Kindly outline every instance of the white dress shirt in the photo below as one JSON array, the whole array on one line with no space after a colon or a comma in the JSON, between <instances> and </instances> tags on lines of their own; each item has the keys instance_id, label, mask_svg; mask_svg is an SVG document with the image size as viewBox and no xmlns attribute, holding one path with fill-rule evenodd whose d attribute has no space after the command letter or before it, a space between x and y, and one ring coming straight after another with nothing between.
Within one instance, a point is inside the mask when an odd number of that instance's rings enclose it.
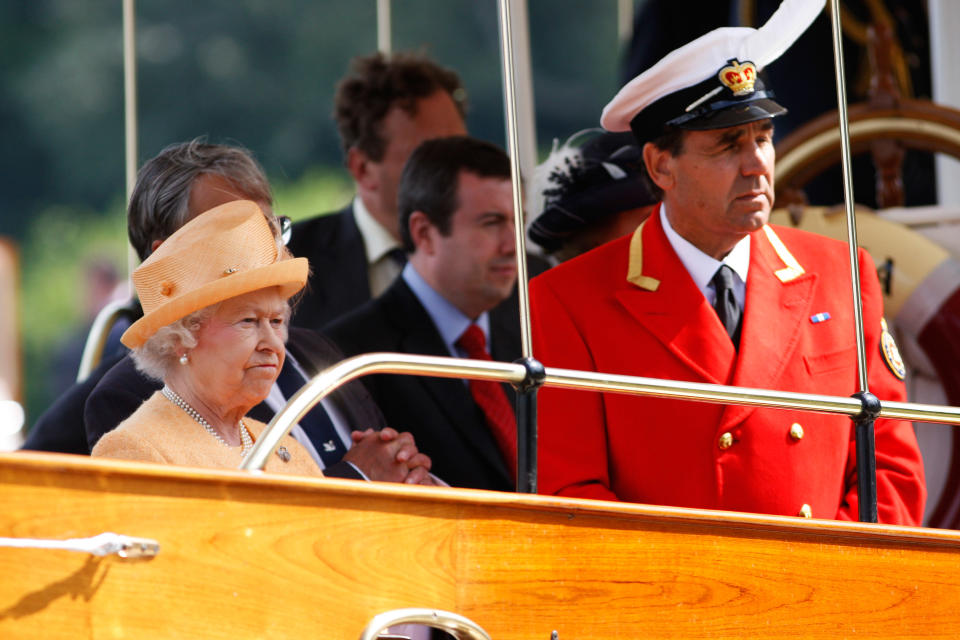
<instances>
[{"instance_id":1,"label":"white dress shirt","mask_svg":"<svg viewBox=\"0 0 960 640\"><path fill-rule=\"evenodd\" d=\"M390 255L391 250L401 248L400 242L381 223L377 221L365 206L358 195L353 202L353 210L356 223L364 243L371 297L378 297L394 281L401 271L401 267Z\"/></svg>"},{"instance_id":2,"label":"white dress shirt","mask_svg":"<svg viewBox=\"0 0 960 640\"><path fill-rule=\"evenodd\" d=\"M661 204L660 217L663 228L669 242L693 280L712 307L717 297L712 280L722 263L727 265L735 272L734 294L741 309L745 308L745 289L750 257L750 235L744 236L720 262L706 254L680 235L672 228L666 215L666 206Z\"/></svg>"}]
</instances>

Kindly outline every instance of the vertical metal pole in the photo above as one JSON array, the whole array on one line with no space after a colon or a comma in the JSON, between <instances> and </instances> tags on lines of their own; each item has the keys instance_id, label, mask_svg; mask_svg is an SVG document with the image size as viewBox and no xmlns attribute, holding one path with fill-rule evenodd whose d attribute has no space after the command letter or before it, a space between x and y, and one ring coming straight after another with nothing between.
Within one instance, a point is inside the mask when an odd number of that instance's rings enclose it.
<instances>
[{"instance_id":1,"label":"vertical metal pole","mask_svg":"<svg viewBox=\"0 0 960 640\"><path fill-rule=\"evenodd\" d=\"M876 476L874 423L880 412L880 402L876 396L868 392L861 392L853 396L861 401L863 407L860 414L852 418L855 426L855 438L858 485L858 515L861 522L878 522L877 488Z\"/></svg>"},{"instance_id":2,"label":"vertical metal pole","mask_svg":"<svg viewBox=\"0 0 960 640\"><path fill-rule=\"evenodd\" d=\"M536 457L537 440L536 421L536 413L537 409L536 398L537 388L531 390L518 392L516 409L518 446L517 447L517 470L516 491L520 493L537 493Z\"/></svg>"},{"instance_id":3,"label":"vertical metal pole","mask_svg":"<svg viewBox=\"0 0 960 640\"><path fill-rule=\"evenodd\" d=\"M632 35L633 23L634 0L617 0L617 22L618 40L621 44L627 42Z\"/></svg>"},{"instance_id":4,"label":"vertical metal pole","mask_svg":"<svg viewBox=\"0 0 960 640\"><path fill-rule=\"evenodd\" d=\"M124 86L125 183L126 201L128 203L136 181L138 146L138 136L136 90L135 4L133 0L122 0L122 15ZM109 329L116 317L116 311L127 303L113 302L99 312L89 333L82 353L77 375L77 382L83 381L100 362L106 343ZM139 262L139 258L132 246L128 245L127 260L127 276L128 290L133 291L129 278Z\"/></svg>"},{"instance_id":5,"label":"vertical metal pole","mask_svg":"<svg viewBox=\"0 0 960 640\"><path fill-rule=\"evenodd\" d=\"M538 441L537 424L537 391L542 384L546 374L542 364L531 358L525 358L517 361L527 369L527 376L517 389L517 404L516 411L518 436L517 459L517 492L526 493L537 493L537 445Z\"/></svg>"},{"instance_id":6,"label":"vertical metal pole","mask_svg":"<svg viewBox=\"0 0 960 640\"><path fill-rule=\"evenodd\" d=\"M137 95L135 28L135 0L123 0L123 42L125 138L125 156L126 200L128 203L136 181L137 169L138 143ZM131 247L128 252L128 278L139 262L139 258Z\"/></svg>"},{"instance_id":7,"label":"vertical metal pole","mask_svg":"<svg viewBox=\"0 0 960 640\"><path fill-rule=\"evenodd\" d=\"M527 4L527 0L508 0L510 4L511 49L513 62L511 66L514 80L514 107L516 115L516 127L518 142L519 171L521 178L533 176L538 160L537 149L533 78L530 47L530 36ZM508 110L505 93L504 112ZM524 202L530 202L528 197Z\"/></svg>"},{"instance_id":8,"label":"vertical metal pole","mask_svg":"<svg viewBox=\"0 0 960 640\"><path fill-rule=\"evenodd\" d=\"M518 268L518 292L520 316L521 355L526 358L532 355L528 292L527 287L527 269L523 217L522 185L519 162L519 146L512 38L510 0L498 0L500 20L500 37L503 87L505 99L505 114L507 133L507 146L511 161L511 176L515 222L515 238Z\"/></svg>"},{"instance_id":9,"label":"vertical metal pole","mask_svg":"<svg viewBox=\"0 0 960 640\"><path fill-rule=\"evenodd\" d=\"M138 136L136 92L135 6L134 0L122 0L123 25L124 112L125 156L125 181L126 201L128 203L136 181L138 146ZM126 306L127 302L113 302L100 310L87 337L78 367L77 382L83 381L100 362L107 340L109 328L115 320L119 310ZM128 245L127 260L127 285L129 290L134 291L130 281L131 274L139 262L139 258L132 246Z\"/></svg>"},{"instance_id":10,"label":"vertical metal pole","mask_svg":"<svg viewBox=\"0 0 960 640\"><path fill-rule=\"evenodd\" d=\"M518 386L517 420L518 448L517 490L521 492L536 492L537 457L536 390L542 380L543 367L532 358L531 334L523 214L523 207L514 69L513 42L510 6L511 0L498 0L503 88L504 92L508 150L511 161L511 175L515 224L515 238L518 269L518 293L522 363L527 367L528 373L524 383ZM538 382L537 371L542 372Z\"/></svg>"},{"instance_id":11,"label":"vertical metal pole","mask_svg":"<svg viewBox=\"0 0 960 640\"><path fill-rule=\"evenodd\" d=\"M392 42L391 38L392 30L391 0L377 0L377 49L382 53L388 55L392 52Z\"/></svg>"},{"instance_id":12,"label":"vertical metal pole","mask_svg":"<svg viewBox=\"0 0 960 640\"><path fill-rule=\"evenodd\" d=\"M831 0L831 18L841 140L843 180L850 260L851 276L858 365L859 393L854 396L860 398L864 406L860 416L855 418L859 493L859 514L861 522L877 522L876 463L874 440L874 421L876 414L871 410L875 403L878 411L879 402L869 391L864 339L861 285L859 275L859 262L852 181L851 158L840 17L838 0Z\"/></svg>"}]
</instances>

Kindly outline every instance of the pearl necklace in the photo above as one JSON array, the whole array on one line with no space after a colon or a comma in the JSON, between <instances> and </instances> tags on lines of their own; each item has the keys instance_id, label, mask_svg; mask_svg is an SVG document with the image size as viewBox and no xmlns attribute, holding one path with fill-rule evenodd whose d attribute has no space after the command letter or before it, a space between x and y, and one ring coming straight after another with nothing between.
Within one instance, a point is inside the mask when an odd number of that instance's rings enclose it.
<instances>
[{"instance_id":1,"label":"pearl necklace","mask_svg":"<svg viewBox=\"0 0 960 640\"><path fill-rule=\"evenodd\" d=\"M198 412L171 389L167 386L164 386L161 392L165 397L185 412L198 423L221 444L227 447L232 447ZM241 448L241 455L245 458L253 446L253 441L242 419L238 423L242 445Z\"/></svg>"}]
</instances>

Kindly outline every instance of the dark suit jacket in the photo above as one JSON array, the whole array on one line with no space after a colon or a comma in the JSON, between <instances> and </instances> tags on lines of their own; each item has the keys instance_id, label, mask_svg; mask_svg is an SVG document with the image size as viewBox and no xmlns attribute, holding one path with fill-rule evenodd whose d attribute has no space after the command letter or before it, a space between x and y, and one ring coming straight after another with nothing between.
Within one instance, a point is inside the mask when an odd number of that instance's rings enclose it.
<instances>
[{"instance_id":1,"label":"dark suit jacket","mask_svg":"<svg viewBox=\"0 0 960 640\"><path fill-rule=\"evenodd\" d=\"M362 237L355 221L351 203L339 212L318 216L295 224L288 247L295 256L308 258L311 270L310 276L302 298L296 308L291 322L295 326L318 329L333 320L358 307L371 298L365 249Z\"/></svg>"},{"instance_id":2,"label":"dark suit jacket","mask_svg":"<svg viewBox=\"0 0 960 640\"><path fill-rule=\"evenodd\" d=\"M482 413L462 380L401 375L376 375L363 378L392 428L413 433L420 451L430 456L433 463L432 472L453 486L513 491L514 484ZM325 332L348 355L379 351L450 356L430 317L402 278L398 278L382 295L327 327ZM495 360L512 361L520 357L519 318L514 294L511 314L510 304L500 306L490 314L492 355ZM504 385L513 404L515 395L510 385Z\"/></svg>"},{"instance_id":3,"label":"dark suit jacket","mask_svg":"<svg viewBox=\"0 0 960 640\"><path fill-rule=\"evenodd\" d=\"M23 449L52 452L80 454L87 455L89 451L83 423L84 406L91 392L103 376L124 357L125 351L104 358L101 363L84 381L74 384L55 401L33 424Z\"/></svg>"},{"instance_id":4,"label":"dark suit jacket","mask_svg":"<svg viewBox=\"0 0 960 640\"><path fill-rule=\"evenodd\" d=\"M106 373L88 398L83 412L88 444L91 449L103 434L113 429L129 416L162 385L136 370L132 358L128 355ZM342 355L331 342L319 333L291 327L287 348L310 377L329 365L342 359ZM363 386L356 382L340 388L330 398L352 429L381 428L385 425L383 416ZM342 461L327 468L324 473L329 476L337 477L360 478L351 465ZM250 410L250 417L269 423L275 413L264 402Z\"/></svg>"},{"instance_id":5,"label":"dark suit jacket","mask_svg":"<svg viewBox=\"0 0 960 640\"><path fill-rule=\"evenodd\" d=\"M87 398L103 376L129 352L120 342L120 336L137 319L143 315L138 301L133 300L118 317L109 333L100 364L82 381L74 384L61 395L34 423L22 448L30 450L80 454L89 454L83 421L83 411Z\"/></svg>"}]
</instances>

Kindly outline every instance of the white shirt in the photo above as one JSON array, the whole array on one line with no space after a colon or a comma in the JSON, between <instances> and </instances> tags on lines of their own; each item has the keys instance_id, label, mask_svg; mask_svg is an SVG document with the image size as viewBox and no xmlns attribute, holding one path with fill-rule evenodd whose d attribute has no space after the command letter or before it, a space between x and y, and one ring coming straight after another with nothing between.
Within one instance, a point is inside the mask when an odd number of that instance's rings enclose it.
<instances>
[{"instance_id":1,"label":"white shirt","mask_svg":"<svg viewBox=\"0 0 960 640\"><path fill-rule=\"evenodd\" d=\"M665 233L669 242L696 285L712 307L715 303L716 293L711 282L716 272L722 264L728 265L736 275L734 279L734 294L741 309L745 308L745 289L750 257L750 235L744 236L720 262L706 254L680 235L672 228L666 215L666 207L664 203L660 210L660 219Z\"/></svg>"},{"instance_id":2,"label":"white shirt","mask_svg":"<svg viewBox=\"0 0 960 640\"><path fill-rule=\"evenodd\" d=\"M377 221L365 206L360 197L356 196L353 201L353 210L355 220L364 244L368 270L368 279L372 297L376 297L386 290L399 274L402 267L389 255L391 250L401 248L400 242L381 223Z\"/></svg>"}]
</instances>

